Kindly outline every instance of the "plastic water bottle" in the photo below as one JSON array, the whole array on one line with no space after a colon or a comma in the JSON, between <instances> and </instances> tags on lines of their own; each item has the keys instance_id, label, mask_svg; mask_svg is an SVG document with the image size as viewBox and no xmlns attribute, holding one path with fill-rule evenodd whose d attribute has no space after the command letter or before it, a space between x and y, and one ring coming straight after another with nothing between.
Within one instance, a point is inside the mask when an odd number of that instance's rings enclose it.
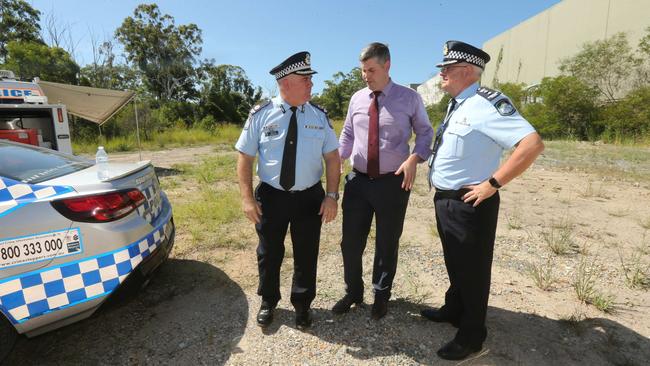
<instances>
[{"instance_id":1,"label":"plastic water bottle","mask_svg":"<svg viewBox=\"0 0 650 366\"><path fill-rule=\"evenodd\" d=\"M97 175L100 180L105 180L109 178L108 166L108 162L109 158L103 146L99 146L96 155L96 164L98 168L98 172Z\"/></svg>"}]
</instances>

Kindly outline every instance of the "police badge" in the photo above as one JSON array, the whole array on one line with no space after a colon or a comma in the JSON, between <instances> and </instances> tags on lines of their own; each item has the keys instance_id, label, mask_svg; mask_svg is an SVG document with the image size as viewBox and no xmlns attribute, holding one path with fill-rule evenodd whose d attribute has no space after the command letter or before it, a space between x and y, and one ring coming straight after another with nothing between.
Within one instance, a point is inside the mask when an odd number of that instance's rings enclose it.
<instances>
[{"instance_id":1,"label":"police badge","mask_svg":"<svg viewBox=\"0 0 650 366\"><path fill-rule=\"evenodd\" d=\"M443 47L443 56L447 56L448 52L448 47L446 42Z\"/></svg>"},{"instance_id":2,"label":"police badge","mask_svg":"<svg viewBox=\"0 0 650 366\"><path fill-rule=\"evenodd\" d=\"M307 66L310 66L310 55L308 52L305 57L305 62Z\"/></svg>"},{"instance_id":3,"label":"police badge","mask_svg":"<svg viewBox=\"0 0 650 366\"><path fill-rule=\"evenodd\" d=\"M498 112L503 116L509 116L515 113L516 111L515 107L512 104L508 99L502 99L495 104L495 106Z\"/></svg>"}]
</instances>

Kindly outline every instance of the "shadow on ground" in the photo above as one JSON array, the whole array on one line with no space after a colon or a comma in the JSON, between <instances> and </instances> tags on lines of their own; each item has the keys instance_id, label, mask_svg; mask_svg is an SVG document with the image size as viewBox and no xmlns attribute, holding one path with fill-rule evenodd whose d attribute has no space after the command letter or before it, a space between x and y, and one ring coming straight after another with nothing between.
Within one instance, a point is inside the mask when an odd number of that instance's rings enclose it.
<instances>
[{"instance_id":1,"label":"shadow on ground","mask_svg":"<svg viewBox=\"0 0 650 366\"><path fill-rule=\"evenodd\" d=\"M133 280L117 292L92 316L88 319L31 339L20 337L11 353L4 363L8 365L93 364L225 364L245 331L248 313L248 305L243 290L220 270L212 265L196 261L170 259L154 275L148 286L143 289Z\"/></svg>"},{"instance_id":2,"label":"shadow on ground","mask_svg":"<svg viewBox=\"0 0 650 366\"><path fill-rule=\"evenodd\" d=\"M490 307L488 313L488 323L489 335L482 351L462 364L521 365L563 365L568 364L601 365L605 364L622 365L646 365L650 357L650 340L613 320L597 318L573 322L555 320L531 314L516 312ZM436 356L437 349L454 337L456 330L451 325L430 322L418 316L422 306L400 299L390 302L389 314L380 321L370 320L370 305L362 305L341 316L334 316L329 309L314 309L315 325L309 332L327 342L341 345L338 352L343 352L362 362L379 357L389 357L393 355L403 355L420 364L448 364ZM272 335L282 325L295 327L293 313L286 310L279 310L278 321L265 331ZM342 327L336 325L342 322L353 322L352 326ZM336 363L336 354L331 360Z\"/></svg>"}]
</instances>

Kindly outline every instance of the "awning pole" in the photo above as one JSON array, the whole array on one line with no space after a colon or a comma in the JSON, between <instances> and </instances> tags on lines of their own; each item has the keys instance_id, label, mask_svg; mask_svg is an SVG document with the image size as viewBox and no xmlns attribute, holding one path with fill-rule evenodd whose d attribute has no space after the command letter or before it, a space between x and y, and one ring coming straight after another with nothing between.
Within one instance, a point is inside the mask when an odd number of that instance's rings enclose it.
<instances>
[{"instance_id":1,"label":"awning pole","mask_svg":"<svg viewBox=\"0 0 650 366\"><path fill-rule=\"evenodd\" d=\"M139 153L139 158L141 162L142 160L142 152L140 139L139 128L138 112L137 105L137 98L134 98L134 107L136 126L136 133L138 145Z\"/></svg>"}]
</instances>

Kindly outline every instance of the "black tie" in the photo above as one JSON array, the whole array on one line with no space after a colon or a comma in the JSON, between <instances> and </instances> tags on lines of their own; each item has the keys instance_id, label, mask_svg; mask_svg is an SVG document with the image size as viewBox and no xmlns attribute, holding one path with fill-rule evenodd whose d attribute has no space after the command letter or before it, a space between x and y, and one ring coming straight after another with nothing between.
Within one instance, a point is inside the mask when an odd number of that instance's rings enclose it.
<instances>
[{"instance_id":1,"label":"black tie","mask_svg":"<svg viewBox=\"0 0 650 366\"><path fill-rule=\"evenodd\" d=\"M297 107L292 106L291 108L292 114L290 118L289 126L286 135L282 161L280 180L280 184L287 192L294 186L295 182L296 148L297 150L297 120L296 113Z\"/></svg>"},{"instance_id":2,"label":"black tie","mask_svg":"<svg viewBox=\"0 0 650 366\"><path fill-rule=\"evenodd\" d=\"M442 141L442 137L448 125L449 119L456 104L456 99L450 99L446 115L441 125L437 128L434 144L432 150L431 168L433 166L433 162L435 158L437 150L438 150Z\"/></svg>"}]
</instances>

